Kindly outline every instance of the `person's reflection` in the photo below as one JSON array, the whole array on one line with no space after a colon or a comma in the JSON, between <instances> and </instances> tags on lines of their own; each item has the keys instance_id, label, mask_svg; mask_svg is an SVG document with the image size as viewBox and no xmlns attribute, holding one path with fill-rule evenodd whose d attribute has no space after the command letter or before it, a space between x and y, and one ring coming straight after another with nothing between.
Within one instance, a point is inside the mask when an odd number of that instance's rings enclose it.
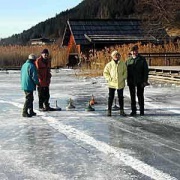
<instances>
[{"instance_id":1,"label":"person's reflection","mask_svg":"<svg viewBox=\"0 0 180 180\"><path fill-rule=\"evenodd\" d=\"M30 126L29 128L28 126L28 129L26 133L26 137L28 138L28 144L27 148L30 150L33 150L34 145L35 147L36 141L36 137L35 132L36 134L35 130L36 132L35 128Z\"/></svg>"},{"instance_id":2,"label":"person's reflection","mask_svg":"<svg viewBox=\"0 0 180 180\"><path fill-rule=\"evenodd\" d=\"M55 148L55 142L54 135L52 130L48 128L44 128L36 126L31 125L27 128L26 135L27 139L26 152L28 149L28 153L30 153L30 159L35 163L37 162L42 164L46 166L48 166L51 164L53 164L57 157L55 157L57 153L54 151L58 148Z\"/></svg>"},{"instance_id":3,"label":"person's reflection","mask_svg":"<svg viewBox=\"0 0 180 180\"><path fill-rule=\"evenodd\" d=\"M118 127L116 123L112 122L110 123L108 129L109 127L109 137L111 146L117 147L120 148L124 148L124 141L125 143L124 136L124 132L119 128Z\"/></svg>"}]
</instances>

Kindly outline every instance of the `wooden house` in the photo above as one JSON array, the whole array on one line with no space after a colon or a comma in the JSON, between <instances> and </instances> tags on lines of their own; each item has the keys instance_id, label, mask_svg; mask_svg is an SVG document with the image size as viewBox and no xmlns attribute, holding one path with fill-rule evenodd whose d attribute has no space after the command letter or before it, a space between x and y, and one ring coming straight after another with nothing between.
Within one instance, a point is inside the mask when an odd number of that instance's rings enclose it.
<instances>
[{"instance_id":1,"label":"wooden house","mask_svg":"<svg viewBox=\"0 0 180 180\"><path fill-rule=\"evenodd\" d=\"M143 31L142 25L140 20L134 19L79 19L71 19L67 21L67 22L62 41L62 46L67 46L68 48L69 53L75 52L78 53L85 50L86 49L92 49L96 48L96 49L111 45L126 44L139 42L144 43L156 43L161 40L157 37L157 34L152 35L154 34L148 34ZM162 34L163 37L167 36L165 30L164 32L158 33L159 34L163 33Z\"/></svg>"},{"instance_id":2,"label":"wooden house","mask_svg":"<svg viewBox=\"0 0 180 180\"><path fill-rule=\"evenodd\" d=\"M48 38L34 38L36 39L31 39L30 42L31 45L42 45L51 44L55 41Z\"/></svg>"}]
</instances>

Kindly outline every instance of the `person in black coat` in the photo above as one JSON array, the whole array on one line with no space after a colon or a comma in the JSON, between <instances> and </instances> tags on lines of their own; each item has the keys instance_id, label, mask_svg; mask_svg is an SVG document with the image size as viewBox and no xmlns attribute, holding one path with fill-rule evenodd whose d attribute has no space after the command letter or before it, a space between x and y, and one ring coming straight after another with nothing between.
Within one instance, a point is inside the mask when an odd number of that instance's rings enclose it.
<instances>
[{"instance_id":1,"label":"person in black coat","mask_svg":"<svg viewBox=\"0 0 180 180\"><path fill-rule=\"evenodd\" d=\"M126 63L127 67L127 83L129 87L130 94L131 100L131 107L132 113L131 111L130 116L136 116L136 110L137 112L136 103L136 92L137 90L137 95L140 111L140 115L143 116L144 114L144 87L148 85L149 85L148 80L148 74L149 70L148 69L148 65L145 58L138 53L138 46L136 45L131 48L131 56L127 61Z\"/></svg>"}]
</instances>

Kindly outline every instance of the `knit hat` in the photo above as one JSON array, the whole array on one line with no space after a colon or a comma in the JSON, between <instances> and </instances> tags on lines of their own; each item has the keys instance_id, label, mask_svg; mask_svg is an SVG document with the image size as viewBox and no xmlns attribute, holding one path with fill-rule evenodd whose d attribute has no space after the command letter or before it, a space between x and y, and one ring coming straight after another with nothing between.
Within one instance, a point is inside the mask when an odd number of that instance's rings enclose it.
<instances>
[{"instance_id":1,"label":"knit hat","mask_svg":"<svg viewBox=\"0 0 180 180\"><path fill-rule=\"evenodd\" d=\"M118 53L118 52L119 51L115 50L111 53L111 57L112 57Z\"/></svg>"},{"instance_id":2,"label":"knit hat","mask_svg":"<svg viewBox=\"0 0 180 180\"><path fill-rule=\"evenodd\" d=\"M36 56L34 54L30 54L28 57L29 60L36 60Z\"/></svg>"},{"instance_id":3,"label":"knit hat","mask_svg":"<svg viewBox=\"0 0 180 180\"><path fill-rule=\"evenodd\" d=\"M43 54L49 54L49 53L48 49L42 49L44 50L40 53Z\"/></svg>"},{"instance_id":4,"label":"knit hat","mask_svg":"<svg viewBox=\"0 0 180 180\"><path fill-rule=\"evenodd\" d=\"M138 49L138 45L134 45L131 49L131 51L137 51Z\"/></svg>"}]
</instances>

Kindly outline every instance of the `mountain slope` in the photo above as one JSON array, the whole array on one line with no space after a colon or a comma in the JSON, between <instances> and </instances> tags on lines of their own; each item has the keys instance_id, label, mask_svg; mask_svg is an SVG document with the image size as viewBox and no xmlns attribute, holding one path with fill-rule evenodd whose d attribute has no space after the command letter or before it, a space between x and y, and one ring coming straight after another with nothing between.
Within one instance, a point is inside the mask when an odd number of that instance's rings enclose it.
<instances>
[{"instance_id":1,"label":"mountain slope","mask_svg":"<svg viewBox=\"0 0 180 180\"><path fill-rule=\"evenodd\" d=\"M104 19L127 17L133 14L134 12L134 0L83 0L79 5L69 10L64 11L52 18L45 20L47 21L41 22L33 27L19 34L16 34L8 38L0 40L0 44L26 44L28 43L30 39L42 37L60 39L62 38L66 23L66 22L69 18L80 19L86 19L97 18Z\"/></svg>"},{"instance_id":2,"label":"mountain slope","mask_svg":"<svg viewBox=\"0 0 180 180\"><path fill-rule=\"evenodd\" d=\"M0 40L0 45L3 44L7 45L8 44L22 44L24 45L28 43L30 39L43 37L48 38L53 38L61 40L63 35L67 20L71 18L74 19L109 19L128 18L139 17L140 19L153 20L155 19L157 22L157 24L163 24L162 28L170 29L174 31L174 26L176 26L176 29L179 30L180 24L180 4L179 0L172 0L171 2L167 1L163 1L157 0L158 1L150 0L148 1L140 0L88 0L83 0L80 4L73 8L69 10L64 11L58 14L54 17L47 20L39 23L30 29L26 30L19 34L16 34L8 38ZM162 20L170 19L171 24L168 24L168 28L167 27ZM175 16L174 23L170 17L176 12L178 13ZM179 31L174 35L180 35ZM149 26L145 24L145 27L149 28ZM170 3L170 5L167 4Z\"/></svg>"}]
</instances>

